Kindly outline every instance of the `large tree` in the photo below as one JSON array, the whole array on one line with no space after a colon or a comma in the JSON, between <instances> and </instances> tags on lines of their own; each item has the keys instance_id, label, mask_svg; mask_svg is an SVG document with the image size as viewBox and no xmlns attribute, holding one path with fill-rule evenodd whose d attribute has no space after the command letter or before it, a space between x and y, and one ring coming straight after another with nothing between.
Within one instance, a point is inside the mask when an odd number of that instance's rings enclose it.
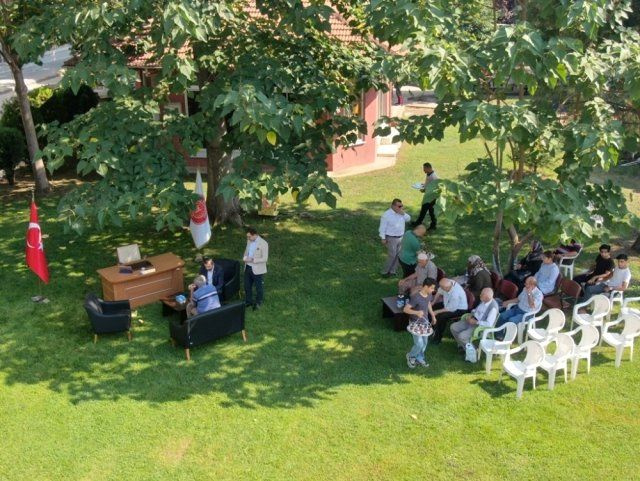
<instances>
[{"instance_id":1,"label":"large tree","mask_svg":"<svg viewBox=\"0 0 640 481\"><path fill-rule=\"evenodd\" d=\"M439 103L432 116L418 116L394 121L403 139L415 142L442 138L446 127L457 126L461 141L479 138L485 143L486 156L471 164L461 181L446 180L433 187L432 196L438 196L438 208L449 221L458 222L467 215L494 222L493 262L499 271L501 238L505 233L510 244L509 267L524 244L534 237L551 242L577 237L591 237L594 233L590 217L596 212L604 217L608 229L628 224L631 219L619 187L612 184L596 185L589 182L591 172L597 165L606 169L617 162L620 149L636 135L621 120L616 102L622 101L637 110L640 99L640 38L635 30L624 28L623 23L629 11L629 2L616 0L578 1L539 0L515 2L513 25L498 24L500 14L489 15L495 21L491 30L479 29L474 36L463 34L462 22L474 16L460 14L466 10L495 10L497 3L475 0L451 2L423 2L372 0L369 7L373 30L379 37L404 46L406 62L424 87L434 90Z\"/></svg>"},{"instance_id":2,"label":"large tree","mask_svg":"<svg viewBox=\"0 0 640 481\"><path fill-rule=\"evenodd\" d=\"M0 55L4 60L11 71L14 80L27 146L29 158L32 168L37 191L44 193L49 192L50 186L47 176L45 166L41 156L36 132L28 96L28 89L25 82L22 68L25 64L38 61L45 52L54 42L53 37L47 35L48 32L35 30L28 28L32 23L43 17L52 16L54 7L60 2L55 1L25 0L1 0L0 5Z\"/></svg>"},{"instance_id":3,"label":"large tree","mask_svg":"<svg viewBox=\"0 0 640 481\"><path fill-rule=\"evenodd\" d=\"M263 196L271 198L292 190L300 203L312 195L317 201L335 205L338 187L326 174L326 157L337 143L351 144L366 127L351 107L362 92L374 87L386 88L380 76L373 68L373 59L379 47L366 36L355 42L342 42L332 36L330 21L336 10L322 1L281 0L265 2L154 0L123 0L106 3L66 2L68 16L53 20L74 47L79 62L62 81L76 89L82 84L101 85L109 90L112 99L64 126L49 128L48 165L55 169L67 155L77 155L79 173L98 172L103 180L72 192L61 202L60 211L72 228L81 229L89 222L119 223L122 214L136 215L154 212L157 228L182 226L194 196L184 188L185 155L207 148L208 208L212 220L239 222L238 208L258 206ZM196 110L188 116L177 115L164 108L170 94L187 91ZM132 58L143 59L153 72L153 82L136 86L136 74L128 65ZM358 2L340 1L334 7L348 16Z\"/></svg>"}]
</instances>

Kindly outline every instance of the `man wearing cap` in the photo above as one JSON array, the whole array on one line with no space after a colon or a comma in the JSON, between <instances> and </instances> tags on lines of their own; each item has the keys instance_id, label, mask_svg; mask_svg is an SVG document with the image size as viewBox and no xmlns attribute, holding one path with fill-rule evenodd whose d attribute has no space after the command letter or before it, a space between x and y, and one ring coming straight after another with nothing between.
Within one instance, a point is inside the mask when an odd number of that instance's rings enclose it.
<instances>
[{"instance_id":1,"label":"man wearing cap","mask_svg":"<svg viewBox=\"0 0 640 481\"><path fill-rule=\"evenodd\" d=\"M589 299L592 295L603 293L609 294L613 291L620 291L624 292L629 286L631 279L631 273L628 264L628 256L625 254L620 254L616 257L617 267L614 268L613 273L608 280L593 285L587 284L585 287L585 299Z\"/></svg>"},{"instance_id":2,"label":"man wearing cap","mask_svg":"<svg viewBox=\"0 0 640 481\"><path fill-rule=\"evenodd\" d=\"M400 199L396 198L392 201L391 207L385 211L381 217L379 228L379 235L382 243L387 249L387 259L380 274L384 277L390 277L395 276L398 264L398 259L402 238L405 231L405 224L410 220L410 216L404 212L403 204Z\"/></svg>"},{"instance_id":3,"label":"man wearing cap","mask_svg":"<svg viewBox=\"0 0 640 481\"><path fill-rule=\"evenodd\" d=\"M423 283L426 278L437 279L437 268L432 260L435 256L431 252L427 253L420 251L417 256L417 263L415 272L407 277L398 282L398 294L401 295L406 294L413 295L422 287Z\"/></svg>"}]
</instances>

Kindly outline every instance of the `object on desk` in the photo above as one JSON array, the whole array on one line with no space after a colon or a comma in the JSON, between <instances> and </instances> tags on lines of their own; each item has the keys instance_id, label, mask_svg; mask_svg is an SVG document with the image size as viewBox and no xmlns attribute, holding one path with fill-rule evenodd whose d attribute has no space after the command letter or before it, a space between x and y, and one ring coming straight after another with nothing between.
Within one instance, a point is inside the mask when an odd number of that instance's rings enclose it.
<instances>
[{"instance_id":1,"label":"object on desk","mask_svg":"<svg viewBox=\"0 0 640 481\"><path fill-rule=\"evenodd\" d=\"M145 269L148 270L152 268L153 268L153 264L150 262L146 260L142 260L137 262L129 264L129 265L134 271L137 270L141 270Z\"/></svg>"},{"instance_id":2,"label":"object on desk","mask_svg":"<svg viewBox=\"0 0 640 481\"><path fill-rule=\"evenodd\" d=\"M419 182L415 182L411 187L419 190L424 188L424 186L423 184Z\"/></svg>"},{"instance_id":3,"label":"object on desk","mask_svg":"<svg viewBox=\"0 0 640 481\"><path fill-rule=\"evenodd\" d=\"M130 266L126 265L122 265L120 266L119 267L119 273L125 274L129 274L133 273L133 268Z\"/></svg>"},{"instance_id":4,"label":"object on desk","mask_svg":"<svg viewBox=\"0 0 640 481\"><path fill-rule=\"evenodd\" d=\"M141 267L140 270L140 274L145 275L151 274L156 272L156 269L152 267Z\"/></svg>"},{"instance_id":5,"label":"object on desk","mask_svg":"<svg viewBox=\"0 0 640 481\"><path fill-rule=\"evenodd\" d=\"M139 247L137 244L131 244L129 245L121 246L117 248L118 263L122 264L126 264L138 261L142 258L141 257Z\"/></svg>"}]
</instances>

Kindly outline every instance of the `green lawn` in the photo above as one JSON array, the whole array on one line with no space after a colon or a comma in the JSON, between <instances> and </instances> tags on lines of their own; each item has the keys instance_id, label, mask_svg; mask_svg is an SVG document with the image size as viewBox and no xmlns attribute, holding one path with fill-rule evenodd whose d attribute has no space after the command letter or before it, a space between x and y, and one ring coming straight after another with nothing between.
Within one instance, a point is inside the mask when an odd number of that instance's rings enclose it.
<instances>
[{"instance_id":1,"label":"green lawn","mask_svg":"<svg viewBox=\"0 0 640 481\"><path fill-rule=\"evenodd\" d=\"M523 399L516 402L514 381L498 382L499 362L487 378L482 366L463 363L450 339L428 348L429 370L408 371L403 357L412 344L408 333L395 333L380 315L379 297L394 292L394 281L381 279L377 273L385 255L376 235L379 216L394 196L400 196L416 213L422 196L409 185L421 178L421 162L431 160L440 176L454 177L483 150L479 143L460 146L451 134L441 143L404 148L396 168L339 180L344 195L337 210L311 208L309 216L287 207L279 220L255 220L270 242L269 272L266 279L266 304L261 311L248 313L246 345L239 334L193 350L191 363L168 342L168 328L157 304L138 309L131 343L123 335L103 336L94 346L82 300L87 291L101 292L96 269L113 264L116 245L139 242L144 255L172 251L187 260L188 279L196 273L195 252L188 231L172 234L154 232L150 221L80 238L64 234L55 217L55 198L40 201L41 223L53 282L42 291L52 300L49 304L32 304L28 298L37 292L35 278L24 267L24 236L28 214L28 195L4 200L1 219L0 302L0 480L275 480L576 479L640 479L637 449L640 438L640 374L637 361L614 369L612 348L602 348L594 355L592 372L547 392L546 375L538 374L539 390L532 391L528 382ZM447 273L461 271L469 254L489 255L491 226L469 223L457 226L442 225L426 241ZM208 252L216 256L240 258L245 243L242 229L216 228ZM595 252L596 240L581 260L585 266ZM636 258L632 264L636 280L640 277Z\"/></svg>"}]
</instances>

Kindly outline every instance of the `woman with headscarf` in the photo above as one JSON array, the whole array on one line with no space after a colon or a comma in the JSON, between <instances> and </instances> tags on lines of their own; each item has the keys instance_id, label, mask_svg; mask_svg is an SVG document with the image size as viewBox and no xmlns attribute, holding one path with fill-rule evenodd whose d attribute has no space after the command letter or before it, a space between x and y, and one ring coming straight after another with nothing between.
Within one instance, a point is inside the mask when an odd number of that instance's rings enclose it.
<instances>
[{"instance_id":1,"label":"woman with headscarf","mask_svg":"<svg viewBox=\"0 0 640 481\"><path fill-rule=\"evenodd\" d=\"M477 302L479 302L481 290L487 287L491 289L492 285L491 275L482 259L477 255L473 255L468 258L467 269L467 274L468 278L466 287L474 296Z\"/></svg>"},{"instance_id":2,"label":"woman with headscarf","mask_svg":"<svg viewBox=\"0 0 640 481\"><path fill-rule=\"evenodd\" d=\"M531 244L530 250L527 255L523 257L513 270L506 275L505 279L509 280L518 286L519 292L523 289L526 278L535 274L539 270L543 260L542 258L544 251L542 244L535 239Z\"/></svg>"}]
</instances>

